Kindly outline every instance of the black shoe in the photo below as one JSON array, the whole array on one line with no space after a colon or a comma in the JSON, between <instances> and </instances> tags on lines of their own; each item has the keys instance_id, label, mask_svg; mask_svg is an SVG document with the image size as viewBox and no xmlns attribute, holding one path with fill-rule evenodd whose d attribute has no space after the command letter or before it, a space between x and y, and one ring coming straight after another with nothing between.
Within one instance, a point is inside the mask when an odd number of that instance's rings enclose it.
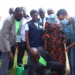
<instances>
[{"instance_id":1,"label":"black shoe","mask_svg":"<svg viewBox=\"0 0 75 75\"><path fill-rule=\"evenodd\" d=\"M24 69L27 69L28 67L28 65L26 63L24 66Z\"/></svg>"}]
</instances>

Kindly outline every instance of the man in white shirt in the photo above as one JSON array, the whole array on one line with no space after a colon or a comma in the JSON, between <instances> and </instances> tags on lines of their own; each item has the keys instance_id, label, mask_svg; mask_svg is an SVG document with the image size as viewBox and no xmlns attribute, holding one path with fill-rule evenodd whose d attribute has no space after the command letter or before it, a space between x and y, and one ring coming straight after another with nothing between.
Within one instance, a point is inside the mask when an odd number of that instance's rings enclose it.
<instances>
[{"instance_id":1,"label":"man in white shirt","mask_svg":"<svg viewBox=\"0 0 75 75\"><path fill-rule=\"evenodd\" d=\"M45 12L43 8L39 8L38 12L40 17L38 20L43 24L43 31L45 28L45 22L50 18L45 17Z\"/></svg>"},{"instance_id":2,"label":"man in white shirt","mask_svg":"<svg viewBox=\"0 0 75 75\"><path fill-rule=\"evenodd\" d=\"M26 40L25 35L25 26L28 21L29 21L29 17L26 13L26 9L23 7L21 7L23 11L23 17L22 22L21 35L21 41L22 42L18 43L18 53L17 60L17 64L22 64L22 59L24 55L25 50L27 50Z\"/></svg>"}]
</instances>

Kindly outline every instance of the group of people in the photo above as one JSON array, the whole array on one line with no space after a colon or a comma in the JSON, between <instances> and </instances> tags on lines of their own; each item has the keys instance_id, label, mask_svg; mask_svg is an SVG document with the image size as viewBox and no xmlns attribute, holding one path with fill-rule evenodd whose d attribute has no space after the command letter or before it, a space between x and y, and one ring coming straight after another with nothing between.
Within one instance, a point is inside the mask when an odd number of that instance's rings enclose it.
<instances>
[{"instance_id":1,"label":"group of people","mask_svg":"<svg viewBox=\"0 0 75 75\"><path fill-rule=\"evenodd\" d=\"M28 55L28 59L27 63L28 67L26 71L30 75L45 75L49 69L53 72L53 75L61 75L65 74L66 67L65 64L65 56L64 52L67 51L69 54L70 65L71 71L71 75L75 75L75 59L74 61L75 55L74 51L75 47L75 30L74 32L75 24L75 19L74 17L70 17L65 9L62 9L58 10L57 14L57 16L53 10L49 8L47 11L48 17L45 16L45 12L43 8L39 8L39 10L31 10L30 12L30 16L26 14L26 9L23 7L17 7L15 10L12 8L9 9L10 16L4 20L2 29L0 31L0 42L1 60L1 66L0 75L8 75L8 69L11 69L13 66L14 57L16 48L18 47L17 65L20 64L22 64L22 60L25 50L26 50ZM68 45L67 46L66 50L64 50L64 44ZM41 17L39 18L38 19L38 14ZM48 73L48 75L51 75L51 73ZM30 21L30 17L31 15L31 19Z\"/></svg>"}]
</instances>

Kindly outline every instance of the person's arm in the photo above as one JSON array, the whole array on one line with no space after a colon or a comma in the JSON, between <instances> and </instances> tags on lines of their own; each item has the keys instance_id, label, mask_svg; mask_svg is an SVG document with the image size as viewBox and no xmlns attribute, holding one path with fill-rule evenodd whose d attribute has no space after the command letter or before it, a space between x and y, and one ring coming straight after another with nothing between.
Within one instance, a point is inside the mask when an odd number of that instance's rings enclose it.
<instances>
[{"instance_id":1,"label":"person's arm","mask_svg":"<svg viewBox=\"0 0 75 75\"><path fill-rule=\"evenodd\" d=\"M44 41L44 49L47 50L47 39L51 37L45 30L43 37L42 38Z\"/></svg>"},{"instance_id":2,"label":"person's arm","mask_svg":"<svg viewBox=\"0 0 75 75\"><path fill-rule=\"evenodd\" d=\"M63 44L66 43L67 43L67 37L65 33L64 35L64 39Z\"/></svg>"},{"instance_id":3,"label":"person's arm","mask_svg":"<svg viewBox=\"0 0 75 75\"><path fill-rule=\"evenodd\" d=\"M11 23L7 20L5 20L3 24L2 30L3 40L5 46L5 50L8 52L9 60L12 61L13 61L14 58L10 48L9 39L10 31L11 27Z\"/></svg>"},{"instance_id":4,"label":"person's arm","mask_svg":"<svg viewBox=\"0 0 75 75\"><path fill-rule=\"evenodd\" d=\"M68 53L69 48L70 48L75 45L75 41L65 49L65 53L67 51Z\"/></svg>"},{"instance_id":5,"label":"person's arm","mask_svg":"<svg viewBox=\"0 0 75 75\"><path fill-rule=\"evenodd\" d=\"M59 30L57 32L62 34L64 38L63 42L64 43L62 44L67 43L67 37L62 28L62 25L60 25Z\"/></svg>"},{"instance_id":6,"label":"person's arm","mask_svg":"<svg viewBox=\"0 0 75 75\"><path fill-rule=\"evenodd\" d=\"M47 50L47 39L44 39L44 49Z\"/></svg>"},{"instance_id":7,"label":"person's arm","mask_svg":"<svg viewBox=\"0 0 75 75\"><path fill-rule=\"evenodd\" d=\"M26 31L26 38L27 50L29 51L30 50L29 39L28 37L29 31Z\"/></svg>"},{"instance_id":8,"label":"person's arm","mask_svg":"<svg viewBox=\"0 0 75 75\"><path fill-rule=\"evenodd\" d=\"M30 50L29 39L28 34L29 36L29 28L27 23L25 26L25 32L26 36L25 34L26 40L27 48L28 52Z\"/></svg>"},{"instance_id":9,"label":"person's arm","mask_svg":"<svg viewBox=\"0 0 75 75\"><path fill-rule=\"evenodd\" d=\"M75 40L69 47L68 45L68 49L75 45Z\"/></svg>"},{"instance_id":10,"label":"person's arm","mask_svg":"<svg viewBox=\"0 0 75 75\"><path fill-rule=\"evenodd\" d=\"M49 52L45 50L46 56L48 60L49 61L53 61L57 62L57 61Z\"/></svg>"},{"instance_id":11,"label":"person's arm","mask_svg":"<svg viewBox=\"0 0 75 75\"><path fill-rule=\"evenodd\" d=\"M3 39L6 50L6 51L10 51L10 49L9 38L11 26L10 22L7 20L5 20L3 24L2 31Z\"/></svg>"},{"instance_id":12,"label":"person's arm","mask_svg":"<svg viewBox=\"0 0 75 75\"><path fill-rule=\"evenodd\" d=\"M47 39L49 38L49 34L47 33L47 29L48 25L49 24L45 23L45 30L43 35L42 38L44 41L44 49L47 50Z\"/></svg>"}]
</instances>

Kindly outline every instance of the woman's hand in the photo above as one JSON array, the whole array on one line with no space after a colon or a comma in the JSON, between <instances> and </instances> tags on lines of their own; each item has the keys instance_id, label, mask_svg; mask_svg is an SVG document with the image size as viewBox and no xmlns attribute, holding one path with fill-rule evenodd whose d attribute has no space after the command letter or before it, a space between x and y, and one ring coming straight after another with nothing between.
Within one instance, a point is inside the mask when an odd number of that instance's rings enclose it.
<instances>
[{"instance_id":1,"label":"woman's hand","mask_svg":"<svg viewBox=\"0 0 75 75\"><path fill-rule=\"evenodd\" d=\"M45 43L44 48L46 51L47 49L47 45Z\"/></svg>"},{"instance_id":2,"label":"woman's hand","mask_svg":"<svg viewBox=\"0 0 75 75\"><path fill-rule=\"evenodd\" d=\"M65 43L66 45L67 41L68 40L64 40L63 43L64 44Z\"/></svg>"},{"instance_id":3,"label":"woman's hand","mask_svg":"<svg viewBox=\"0 0 75 75\"><path fill-rule=\"evenodd\" d=\"M65 52L67 52L67 54L69 50L68 46L64 51Z\"/></svg>"}]
</instances>

